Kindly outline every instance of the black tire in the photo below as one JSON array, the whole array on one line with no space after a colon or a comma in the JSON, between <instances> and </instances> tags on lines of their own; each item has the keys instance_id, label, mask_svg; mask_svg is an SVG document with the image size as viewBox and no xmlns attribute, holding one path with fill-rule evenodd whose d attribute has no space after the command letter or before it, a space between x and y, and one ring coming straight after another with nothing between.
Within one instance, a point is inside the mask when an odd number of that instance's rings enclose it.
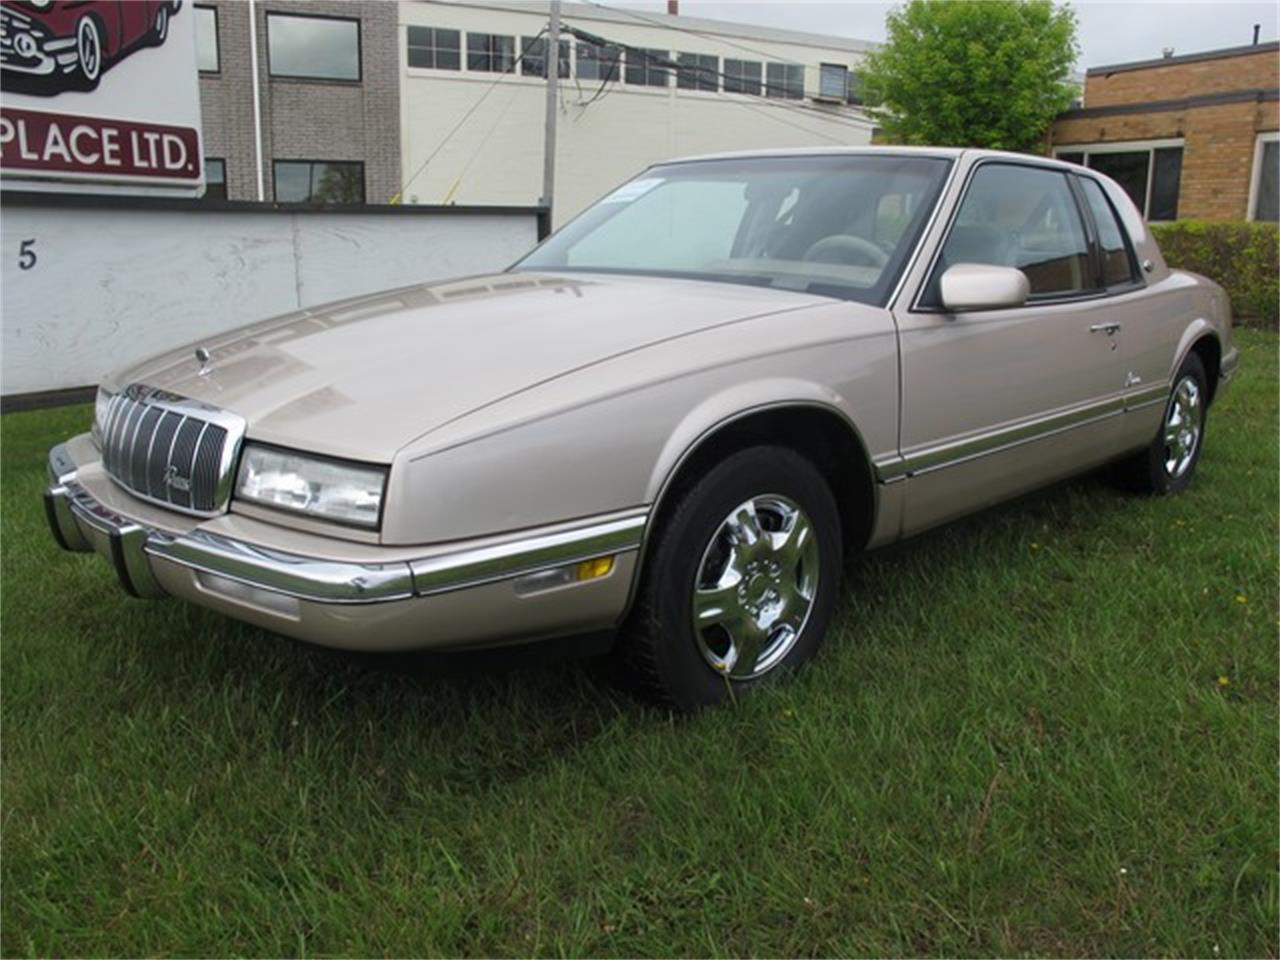
<instances>
[{"instance_id":1,"label":"black tire","mask_svg":"<svg viewBox=\"0 0 1280 960\"><path fill-rule=\"evenodd\" d=\"M841 522L835 498L823 475L811 462L788 448L758 445L727 457L682 493L661 522L647 555L635 604L621 630L615 652L625 680L641 694L677 710L688 711L719 703L761 682L789 672L814 655L828 627L842 578ZM782 561L785 569L765 558L763 571L741 579L737 595L759 612L761 603L781 612L774 624L759 634L761 674L732 680L728 663L713 668L711 658L720 655L716 643L731 642L723 655L726 661L737 649L732 633L716 625L695 632L693 621L695 584L717 562L714 551L734 551L723 567L737 562L736 553L754 549L727 532L731 512L750 503L761 528L783 539L788 528L795 533L795 554L803 542L805 559ZM792 508L791 527L785 526L786 511ZM799 534L804 521L812 535ZM791 587L802 579L807 582L799 590ZM759 549L771 550L772 538Z\"/></svg>"},{"instance_id":2,"label":"black tire","mask_svg":"<svg viewBox=\"0 0 1280 960\"><path fill-rule=\"evenodd\" d=\"M1197 354L1191 353L1184 361L1174 378L1169 397L1166 402L1158 429L1149 446L1117 464L1117 475L1124 486L1135 492L1150 495L1169 495L1181 492L1190 484L1203 447L1208 403L1207 377L1203 362ZM1195 422L1185 430L1176 428L1177 415L1186 409L1187 396L1194 397ZM1186 439L1189 434L1193 436L1188 447Z\"/></svg>"}]
</instances>

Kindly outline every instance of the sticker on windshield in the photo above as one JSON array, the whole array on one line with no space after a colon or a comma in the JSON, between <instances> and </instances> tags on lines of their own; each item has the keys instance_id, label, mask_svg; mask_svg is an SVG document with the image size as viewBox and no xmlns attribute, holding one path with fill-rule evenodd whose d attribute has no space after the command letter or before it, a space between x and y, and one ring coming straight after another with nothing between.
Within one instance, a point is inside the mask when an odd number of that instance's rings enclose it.
<instances>
[{"instance_id":1,"label":"sticker on windshield","mask_svg":"<svg viewBox=\"0 0 1280 960\"><path fill-rule=\"evenodd\" d=\"M644 178L625 184L601 200L600 203L629 203L637 199L664 182L664 178Z\"/></svg>"}]
</instances>

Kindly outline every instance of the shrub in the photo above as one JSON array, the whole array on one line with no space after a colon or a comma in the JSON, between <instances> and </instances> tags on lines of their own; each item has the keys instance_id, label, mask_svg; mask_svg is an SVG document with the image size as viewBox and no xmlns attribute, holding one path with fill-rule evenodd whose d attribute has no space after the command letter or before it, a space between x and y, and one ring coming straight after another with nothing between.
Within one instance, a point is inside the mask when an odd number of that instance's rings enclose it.
<instances>
[{"instance_id":1,"label":"shrub","mask_svg":"<svg viewBox=\"0 0 1280 960\"><path fill-rule=\"evenodd\" d=\"M1172 267L1203 274L1221 285L1228 293L1237 323L1276 328L1280 322L1280 232L1274 223L1181 220L1151 227L1167 263Z\"/></svg>"}]
</instances>

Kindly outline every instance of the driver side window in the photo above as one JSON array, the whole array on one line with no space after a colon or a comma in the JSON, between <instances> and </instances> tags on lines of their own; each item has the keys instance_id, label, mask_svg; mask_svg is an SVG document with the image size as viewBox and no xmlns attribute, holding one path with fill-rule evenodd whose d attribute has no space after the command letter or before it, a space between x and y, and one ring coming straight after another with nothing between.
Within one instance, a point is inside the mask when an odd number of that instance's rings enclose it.
<instances>
[{"instance_id":1,"label":"driver side window","mask_svg":"<svg viewBox=\"0 0 1280 960\"><path fill-rule=\"evenodd\" d=\"M1090 292L1094 287L1084 226L1064 173L1058 171L999 163L987 163L974 173L938 260L930 285L929 305L936 305L938 282L942 272L959 262L1017 267L1028 277L1032 298L1050 299Z\"/></svg>"}]
</instances>

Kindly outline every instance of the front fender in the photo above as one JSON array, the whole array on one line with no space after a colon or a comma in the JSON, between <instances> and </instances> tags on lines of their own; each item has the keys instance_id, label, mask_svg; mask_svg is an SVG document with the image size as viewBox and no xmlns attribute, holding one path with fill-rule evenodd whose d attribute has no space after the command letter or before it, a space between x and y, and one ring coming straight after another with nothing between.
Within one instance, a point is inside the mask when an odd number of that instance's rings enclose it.
<instances>
[{"instance_id":1,"label":"front fender","mask_svg":"<svg viewBox=\"0 0 1280 960\"><path fill-rule=\"evenodd\" d=\"M386 544L431 543L511 531L652 505L683 457L711 430L745 413L779 404L820 406L850 421L857 410L859 438L872 458L897 449L897 341L887 312L832 302L785 321L758 321L735 329L732 338L717 330L658 344L618 360L551 381L432 433L397 455L388 485L382 541Z\"/></svg>"},{"instance_id":2,"label":"front fender","mask_svg":"<svg viewBox=\"0 0 1280 960\"><path fill-rule=\"evenodd\" d=\"M656 502L681 463L708 437L729 424L746 416L772 408L801 406L819 408L838 415L854 434L858 433L845 411L846 405L841 395L828 385L802 379L777 377L733 385L706 398L687 413L674 428L658 456L646 487L646 502Z\"/></svg>"}]
</instances>

